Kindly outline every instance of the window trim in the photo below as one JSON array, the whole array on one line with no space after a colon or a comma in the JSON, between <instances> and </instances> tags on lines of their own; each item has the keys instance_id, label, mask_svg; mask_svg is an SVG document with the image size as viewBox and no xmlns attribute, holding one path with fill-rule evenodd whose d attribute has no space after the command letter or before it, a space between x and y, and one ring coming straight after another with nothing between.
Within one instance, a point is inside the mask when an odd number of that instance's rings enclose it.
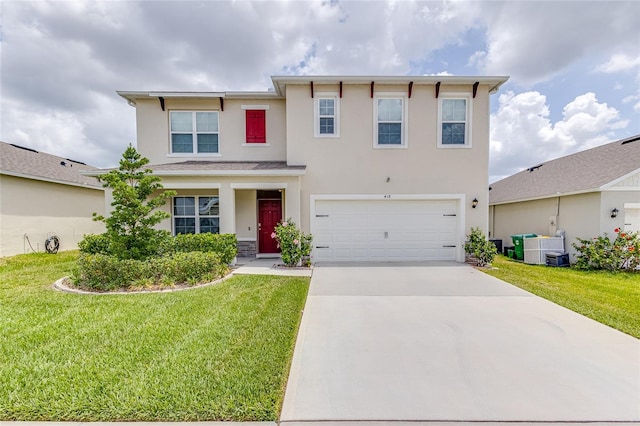
<instances>
[{"instance_id":1,"label":"window trim","mask_svg":"<svg viewBox=\"0 0 640 426\"><path fill-rule=\"evenodd\" d=\"M340 138L340 100L338 92L316 92L314 95L314 138ZM320 134L320 99L334 99L334 133L330 134Z\"/></svg>"},{"instance_id":2,"label":"window trim","mask_svg":"<svg viewBox=\"0 0 640 426\"><path fill-rule=\"evenodd\" d=\"M440 93L438 100L437 129L437 148L456 149L465 149L472 148L472 132L473 100L471 92L447 92L445 93ZM465 144L442 144L442 104L444 99L464 99L466 102L465 137Z\"/></svg>"},{"instance_id":3,"label":"window trim","mask_svg":"<svg viewBox=\"0 0 640 426\"><path fill-rule=\"evenodd\" d=\"M219 194L204 195L176 195L171 198L171 223L172 235L178 235L176 233L175 218L194 218L195 222L195 234L200 234L200 218L218 218L218 234L220 234L220 214L216 215L200 215L198 205L199 207L199 198L207 197L208 198L214 197L218 198L218 207L220 204L220 198ZM194 215L175 215L175 200L178 198L194 198Z\"/></svg>"},{"instance_id":4,"label":"window trim","mask_svg":"<svg viewBox=\"0 0 640 426\"><path fill-rule=\"evenodd\" d=\"M220 117L219 110L200 110L194 109L184 110L177 109L168 111L169 143L169 152L167 157L190 157L194 156L203 157L220 157L221 155ZM173 152L173 140L172 136L174 133L179 134L185 132L173 132L171 128L171 114L175 112L192 113L192 152ZM217 132L199 132L202 134L216 134L218 137L218 152L203 152L201 153L197 151L198 146L197 135L198 135L197 128L197 113L203 113L201 112L210 113L215 113L217 122Z\"/></svg>"},{"instance_id":5,"label":"window trim","mask_svg":"<svg viewBox=\"0 0 640 426\"><path fill-rule=\"evenodd\" d=\"M373 103L373 149L408 149L408 98L406 93L402 92L379 92L374 94ZM401 144L397 145L387 144L378 144L378 99L400 99L402 102L402 114L403 114L401 126Z\"/></svg>"}]
</instances>

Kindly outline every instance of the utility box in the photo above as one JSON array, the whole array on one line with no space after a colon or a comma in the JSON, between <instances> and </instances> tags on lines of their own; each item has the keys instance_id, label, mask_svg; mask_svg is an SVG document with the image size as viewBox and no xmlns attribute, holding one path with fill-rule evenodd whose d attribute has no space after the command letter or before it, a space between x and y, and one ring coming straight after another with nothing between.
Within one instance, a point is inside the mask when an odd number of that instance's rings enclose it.
<instances>
[{"instance_id":1,"label":"utility box","mask_svg":"<svg viewBox=\"0 0 640 426\"><path fill-rule=\"evenodd\" d=\"M560 237L546 237L542 237L528 238L524 239L524 262L528 264L539 264L543 265L546 264L546 254L548 253L557 252L564 253L564 238Z\"/></svg>"},{"instance_id":2,"label":"utility box","mask_svg":"<svg viewBox=\"0 0 640 426\"><path fill-rule=\"evenodd\" d=\"M489 239L489 241L493 243L496 247L498 253L501 253L503 249L502 247L502 240L500 239Z\"/></svg>"},{"instance_id":3,"label":"utility box","mask_svg":"<svg viewBox=\"0 0 640 426\"><path fill-rule=\"evenodd\" d=\"M554 252L550 252L545 254L545 262L546 266L559 267L566 267L570 266L569 259L569 254L567 253Z\"/></svg>"}]
</instances>

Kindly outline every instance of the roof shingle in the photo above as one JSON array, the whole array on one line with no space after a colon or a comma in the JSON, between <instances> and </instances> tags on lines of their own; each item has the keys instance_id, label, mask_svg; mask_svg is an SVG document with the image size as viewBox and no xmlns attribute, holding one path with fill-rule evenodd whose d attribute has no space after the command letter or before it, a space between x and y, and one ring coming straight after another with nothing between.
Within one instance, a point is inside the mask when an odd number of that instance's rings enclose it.
<instances>
[{"instance_id":1,"label":"roof shingle","mask_svg":"<svg viewBox=\"0 0 640 426\"><path fill-rule=\"evenodd\" d=\"M22 176L33 179L53 181L65 184L95 188L102 188L102 186L96 178L83 175L79 172L97 170L97 168L76 161L3 142L0 142L0 174L15 175Z\"/></svg>"},{"instance_id":2,"label":"roof shingle","mask_svg":"<svg viewBox=\"0 0 640 426\"><path fill-rule=\"evenodd\" d=\"M632 137L614 142L542 163L491 184L490 189L490 204L495 204L519 201L571 193L594 191L628 174L640 169L640 134Z\"/></svg>"}]
</instances>

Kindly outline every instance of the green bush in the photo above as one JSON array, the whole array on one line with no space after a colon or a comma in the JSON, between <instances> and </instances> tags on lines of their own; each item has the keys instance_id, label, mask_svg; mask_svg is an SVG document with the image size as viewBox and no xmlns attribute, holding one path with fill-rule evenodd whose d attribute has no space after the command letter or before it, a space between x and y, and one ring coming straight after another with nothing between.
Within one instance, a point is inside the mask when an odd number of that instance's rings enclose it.
<instances>
[{"instance_id":1,"label":"green bush","mask_svg":"<svg viewBox=\"0 0 640 426\"><path fill-rule=\"evenodd\" d=\"M219 234L204 233L200 234L180 234L165 241L160 250L163 254L168 254L186 252L210 252L217 253L223 263L229 264L233 261L237 254L237 240L235 234Z\"/></svg>"},{"instance_id":2,"label":"green bush","mask_svg":"<svg viewBox=\"0 0 640 426\"><path fill-rule=\"evenodd\" d=\"M111 291L119 289L128 289L142 286L153 285L164 286L168 284L186 284L190 285L214 280L223 276L228 272L228 268L217 253L193 252L183 252L169 256L157 257L144 260L125 259L121 260L116 257L102 254L91 254L81 253L78 260L77 267L72 276L73 283L80 287L100 291Z\"/></svg>"},{"instance_id":3,"label":"green bush","mask_svg":"<svg viewBox=\"0 0 640 426\"><path fill-rule=\"evenodd\" d=\"M281 252L281 256L286 266L297 266L300 262L303 256L310 256L312 236L304 233L298 229L295 223L289 218L283 222L279 223L272 234L271 237L276 239Z\"/></svg>"},{"instance_id":4,"label":"green bush","mask_svg":"<svg viewBox=\"0 0 640 426\"><path fill-rule=\"evenodd\" d=\"M107 255L109 254L110 240L106 234L91 234L87 235L84 235L84 237L78 244L79 249L81 253L90 254L102 254Z\"/></svg>"},{"instance_id":5,"label":"green bush","mask_svg":"<svg viewBox=\"0 0 640 426\"><path fill-rule=\"evenodd\" d=\"M474 256L477 260L479 266L486 266L491 265L497 253L497 248L492 242L488 241L480 228L476 227L472 227L471 232L467 237L468 241L465 245L465 252Z\"/></svg>"},{"instance_id":6,"label":"green bush","mask_svg":"<svg viewBox=\"0 0 640 426\"><path fill-rule=\"evenodd\" d=\"M605 232L604 235L595 237L591 239L583 239L577 238L579 243L572 244L578 253L574 266L579 269L587 270L590 269L600 269L612 271L628 270L632 271L636 270L640 265L640 237L638 233L634 232L625 232L617 228L613 231L618 235L612 241Z\"/></svg>"}]
</instances>

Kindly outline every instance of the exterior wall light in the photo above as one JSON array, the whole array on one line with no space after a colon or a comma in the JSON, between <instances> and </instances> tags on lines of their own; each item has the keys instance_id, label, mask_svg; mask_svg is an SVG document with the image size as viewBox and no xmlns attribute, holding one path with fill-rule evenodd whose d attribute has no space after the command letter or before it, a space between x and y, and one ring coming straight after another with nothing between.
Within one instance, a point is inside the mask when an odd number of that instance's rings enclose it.
<instances>
[{"instance_id":1,"label":"exterior wall light","mask_svg":"<svg viewBox=\"0 0 640 426\"><path fill-rule=\"evenodd\" d=\"M478 203L479 202L477 198L474 198L472 201L472 208L476 209L475 208L477 207Z\"/></svg>"},{"instance_id":2,"label":"exterior wall light","mask_svg":"<svg viewBox=\"0 0 640 426\"><path fill-rule=\"evenodd\" d=\"M611 218L616 218L618 214L619 210L617 208L613 208L615 209L612 209L610 214Z\"/></svg>"}]
</instances>

